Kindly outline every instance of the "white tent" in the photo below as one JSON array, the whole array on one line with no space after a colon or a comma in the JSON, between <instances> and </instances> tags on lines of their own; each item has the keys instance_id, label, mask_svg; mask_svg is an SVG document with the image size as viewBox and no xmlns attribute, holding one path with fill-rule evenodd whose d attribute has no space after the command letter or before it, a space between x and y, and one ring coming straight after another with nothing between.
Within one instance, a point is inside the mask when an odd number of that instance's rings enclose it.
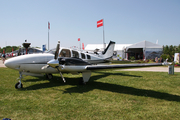
<instances>
[{"instance_id":1,"label":"white tent","mask_svg":"<svg viewBox=\"0 0 180 120\"><path fill-rule=\"evenodd\" d=\"M143 42L136 43L130 46L126 47L127 57L127 58L131 58L128 56L135 56L135 59L141 59L138 57L143 55L143 59L155 59L153 58L158 57L158 59L161 55L163 50L163 46L153 43L152 43L148 41L141 41ZM142 60L142 57L141 58Z\"/></svg>"},{"instance_id":2,"label":"white tent","mask_svg":"<svg viewBox=\"0 0 180 120\"><path fill-rule=\"evenodd\" d=\"M143 42L136 43L132 45L127 47L126 49L128 50L130 48L150 48L155 49L153 48L158 48L162 49L162 46L154 43L152 43L148 41L141 41Z\"/></svg>"}]
</instances>

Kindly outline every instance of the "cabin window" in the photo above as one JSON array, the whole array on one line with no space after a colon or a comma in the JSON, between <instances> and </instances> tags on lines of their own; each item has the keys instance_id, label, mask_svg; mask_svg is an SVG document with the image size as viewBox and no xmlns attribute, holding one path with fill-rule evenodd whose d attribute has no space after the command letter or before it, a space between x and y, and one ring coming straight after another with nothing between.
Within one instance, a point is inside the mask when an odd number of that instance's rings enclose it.
<instances>
[{"instance_id":1,"label":"cabin window","mask_svg":"<svg viewBox=\"0 0 180 120\"><path fill-rule=\"evenodd\" d=\"M84 59L85 59L85 54L83 53L81 53L81 58Z\"/></svg>"},{"instance_id":2,"label":"cabin window","mask_svg":"<svg viewBox=\"0 0 180 120\"><path fill-rule=\"evenodd\" d=\"M87 55L87 59L91 59L90 55Z\"/></svg>"},{"instance_id":3,"label":"cabin window","mask_svg":"<svg viewBox=\"0 0 180 120\"><path fill-rule=\"evenodd\" d=\"M73 57L79 58L79 53L76 51L72 50Z\"/></svg>"},{"instance_id":4,"label":"cabin window","mask_svg":"<svg viewBox=\"0 0 180 120\"><path fill-rule=\"evenodd\" d=\"M71 57L71 54L69 49L62 49L59 55L59 57Z\"/></svg>"}]
</instances>

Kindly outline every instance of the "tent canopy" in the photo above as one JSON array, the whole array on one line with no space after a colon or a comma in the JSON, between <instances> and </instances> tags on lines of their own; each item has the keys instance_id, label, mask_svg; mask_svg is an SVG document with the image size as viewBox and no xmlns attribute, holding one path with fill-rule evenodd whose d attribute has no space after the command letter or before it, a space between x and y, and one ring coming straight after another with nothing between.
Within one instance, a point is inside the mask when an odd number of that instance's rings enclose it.
<instances>
[{"instance_id":1,"label":"tent canopy","mask_svg":"<svg viewBox=\"0 0 180 120\"><path fill-rule=\"evenodd\" d=\"M154 43L152 43L148 41L141 41L143 42L136 43L130 46L127 46L127 50L130 48L162 48L162 46Z\"/></svg>"}]
</instances>

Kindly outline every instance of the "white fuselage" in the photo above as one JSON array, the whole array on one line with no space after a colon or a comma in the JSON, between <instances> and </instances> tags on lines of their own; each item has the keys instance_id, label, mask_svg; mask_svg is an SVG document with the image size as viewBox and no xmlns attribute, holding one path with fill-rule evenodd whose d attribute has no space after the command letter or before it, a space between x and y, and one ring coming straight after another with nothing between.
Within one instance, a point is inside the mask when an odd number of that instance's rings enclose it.
<instances>
[{"instance_id":1,"label":"white fuselage","mask_svg":"<svg viewBox=\"0 0 180 120\"><path fill-rule=\"evenodd\" d=\"M6 59L5 65L6 67L11 68L17 70L21 72L32 73L38 73L36 74L45 73L57 73L59 72L55 69L51 67L45 68L47 69L42 69L42 67L47 65L47 62L53 59L54 59L54 54L46 53L40 53L38 54L31 54L23 55L11 58L7 60ZM103 63L106 62L106 61L103 55L94 54L90 54L82 51L79 51L67 48L61 48L59 51L59 57L76 57L80 58L85 61L90 63L93 64ZM62 72L68 72L75 73L79 72L86 71L85 68L86 70L85 66L59 66L59 68L61 71ZM70 52L67 54L63 54L63 52Z\"/></svg>"}]
</instances>

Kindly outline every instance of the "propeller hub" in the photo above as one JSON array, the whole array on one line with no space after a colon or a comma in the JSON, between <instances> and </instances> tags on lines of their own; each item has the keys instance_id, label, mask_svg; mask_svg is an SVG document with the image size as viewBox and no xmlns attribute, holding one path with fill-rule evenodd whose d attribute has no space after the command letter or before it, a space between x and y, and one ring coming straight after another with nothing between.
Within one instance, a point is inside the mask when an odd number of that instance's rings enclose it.
<instances>
[{"instance_id":1,"label":"propeller hub","mask_svg":"<svg viewBox=\"0 0 180 120\"><path fill-rule=\"evenodd\" d=\"M52 67L54 68L59 67L59 61L54 59L52 60L50 60L47 64Z\"/></svg>"}]
</instances>

